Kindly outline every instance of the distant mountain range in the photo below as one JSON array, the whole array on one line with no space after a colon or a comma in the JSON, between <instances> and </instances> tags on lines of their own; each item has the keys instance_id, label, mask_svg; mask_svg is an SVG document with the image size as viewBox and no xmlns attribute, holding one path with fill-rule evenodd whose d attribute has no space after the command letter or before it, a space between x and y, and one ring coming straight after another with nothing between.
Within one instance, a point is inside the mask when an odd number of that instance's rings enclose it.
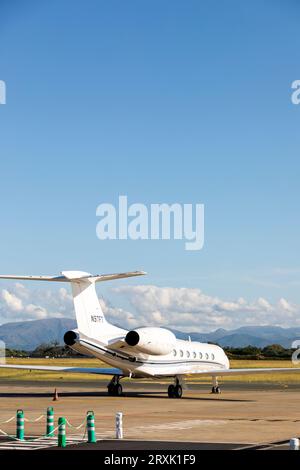
<instances>
[{"instance_id":1,"label":"distant mountain range","mask_svg":"<svg viewBox=\"0 0 300 470\"><path fill-rule=\"evenodd\" d=\"M264 347L271 344L279 344L286 348L290 348L292 343L295 339L300 339L300 327L292 328L285 328L270 326L249 326L231 330L219 329L210 333L185 333L174 330L173 331L179 339L187 339L189 335L193 341L218 343L221 347L242 347L250 345L260 347ZM53 318L39 320L9 323L0 326L0 340L4 341L8 348L31 351L41 344L56 341L62 344L64 333L68 330L76 327L76 323L74 319L66 318Z\"/></svg>"},{"instance_id":2,"label":"distant mountain range","mask_svg":"<svg viewBox=\"0 0 300 470\"><path fill-rule=\"evenodd\" d=\"M300 340L300 327L290 328L286 328L270 326L247 326L232 330L219 329L210 333L184 333L173 330L178 338L185 339L189 336L195 341L217 343L223 347L244 347L250 345L262 348L271 344L279 344L286 348L290 348L293 341L299 338Z\"/></svg>"},{"instance_id":3,"label":"distant mountain range","mask_svg":"<svg viewBox=\"0 0 300 470\"><path fill-rule=\"evenodd\" d=\"M66 318L52 318L48 319L44 319L31 321L15 322L7 323L0 326L0 340L4 341L7 348L31 351L41 344L44 343L49 343L53 341L57 341L62 344L64 333L69 330L76 328L76 323L74 319Z\"/></svg>"}]
</instances>

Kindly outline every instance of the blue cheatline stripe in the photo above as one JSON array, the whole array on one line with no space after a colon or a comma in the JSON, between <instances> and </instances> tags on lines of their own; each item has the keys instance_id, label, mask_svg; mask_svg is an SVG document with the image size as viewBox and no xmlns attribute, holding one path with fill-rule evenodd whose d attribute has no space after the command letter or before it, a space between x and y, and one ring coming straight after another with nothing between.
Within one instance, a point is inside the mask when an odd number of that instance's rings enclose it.
<instances>
[{"instance_id":1,"label":"blue cheatline stripe","mask_svg":"<svg viewBox=\"0 0 300 470\"><path fill-rule=\"evenodd\" d=\"M152 361L154 362L137 360L133 362L137 365L137 363L145 365L166 365L187 364L189 365L194 364L205 365L207 364L212 365L216 365L220 366L225 369L223 364L216 362L204 360L206 361L196 360L188 361L172 361L168 362L164 361L165 362ZM89 342L85 340L81 340L82 342L103 352L106 353L110 354L117 358L124 360L127 360L131 365L132 363L128 358L128 357L121 356L114 352L115 353L113 353L108 350L104 349L99 346Z\"/></svg>"}]
</instances>

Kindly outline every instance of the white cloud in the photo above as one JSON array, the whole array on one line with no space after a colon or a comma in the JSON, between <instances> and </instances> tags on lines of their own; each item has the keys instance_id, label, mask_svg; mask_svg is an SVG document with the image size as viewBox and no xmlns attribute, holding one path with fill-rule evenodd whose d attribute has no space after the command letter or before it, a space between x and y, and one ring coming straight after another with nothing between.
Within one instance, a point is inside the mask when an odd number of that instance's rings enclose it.
<instances>
[{"instance_id":1,"label":"white cloud","mask_svg":"<svg viewBox=\"0 0 300 470\"><path fill-rule=\"evenodd\" d=\"M23 284L19 283L15 283L14 288L15 294L21 298L26 299L30 298L29 297L29 292Z\"/></svg>"},{"instance_id":2,"label":"white cloud","mask_svg":"<svg viewBox=\"0 0 300 470\"><path fill-rule=\"evenodd\" d=\"M269 302L265 299L260 297L257 302L257 303L263 310L268 311L272 311L273 309L273 308Z\"/></svg>"},{"instance_id":3,"label":"white cloud","mask_svg":"<svg viewBox=\"0 0 300 470\"><path fill-rule=\"evenodd\" d=\"M291 314L295 313L295 314L299 313L297 311L297 308L289 303L286 299L282 298L279 301L279 305L282 310Z\"/></svg>"},{"instance_id":4,"label":"white cloud","mask_svg":"<svg viewBox=\"0 0 300 470\"><path fill-rule=\"evenodd\" d=\"M121 308L115 307L110 304L107 300L100 298L100 303L106 319L112 323L117 324L121 326L125 326L130 329L136 328L139 324L136 317L133 316L133 314Z\"/></svg>"},{"instance_id":5,"label":"white cloud","mask_svg":"<svg viewBox=\"0 0 300 470\"><path fill-rule=\"evenodd\" d=\"M23 310L23 307L22 300L19 298L14 294L5 289L3 289L1 294L2 299L6 305L7 308L13 312L19 312Z\"/></svg>"},{"instance_id":6,"label":"white cloud","mask_svg":"<svg viewBox=\"0 0 300 470\"><path fill-rule=\"evenodd\" d=\"M262 297L250 302L241 297L236 299L224 299L203 293L200 289L165 287L160 287L152 285L140 285L136 286L124 286L112 289L119 301L120 306L113 305L106 299L99 299L108 321L130 329L140 326L150 325L167 327L185 331L211 331L218 328L231 329L248 325L276 325L285 327L300 326L300 305L294 305L284 298L280 298L275 304ZM74 317L73 299L70 290L65 288L32 290L23 285L18 283L9 288L0 290L0 323L58 317ZM126 309L121 307L130 304Z\"/></svg>"},{"instance_id":7,"label":"white cloud","mask_svg":"<svg viewBox=\"0 0 300 470\"><path fill-rule=\"evenodd\" d=\"M204 294L200 289L164 287L159 287L151 285L138 286L124 286L113 289L114 293L124 296L136 312L135 318L139 320L138 324L164 326L185 331L210 331L217 328L233 329L245 325L276 325L285 327L300 326L300 306L293 305L283 298L276 303L271 303L266 299L261 297L251 303L241 297L236 300L226 300Z\"/></svg>"},{"instance_id":8,"label":"white cloud","mask_svg":"<svg viewBox=\"0 0 300 470\"><path fill-rule=\"evenodd\" d=\"M72 297L66 289L62 288L55 290L42 289L36 290L29 289L22 284L16 283L9 288L0 290L0 324L9 322L31 320L58 317L56 318L73 316L73 306Z\"/></svg>"}]
</instances>

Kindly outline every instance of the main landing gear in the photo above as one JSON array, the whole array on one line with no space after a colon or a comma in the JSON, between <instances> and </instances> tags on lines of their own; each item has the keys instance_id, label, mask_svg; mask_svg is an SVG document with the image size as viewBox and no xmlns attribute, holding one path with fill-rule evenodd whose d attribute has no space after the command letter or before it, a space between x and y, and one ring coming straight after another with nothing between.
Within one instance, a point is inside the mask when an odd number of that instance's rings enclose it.
<instances>
[{"instance_id":1,"label":"main landing gear","mask_svg":"<svg viewBox=\"0 0 300 470\"><path fill-rule=\"evenodd\" d=\"M168 397L171 398L181 398L183 393L182 389L182 385L181 385L179 380L176 376L175 381L175 383L168 386Z\"/></svg>"},{"instance_id":2,"label":"main landing gear","mask_svg":"<svg viewBox=\"0 0 300 470\"><path fill-rule=\"evenodd\" d=\"M119 376L113 376L112 380L110 382L107 387L108 389L108 394L111 396L118 396L118 397L122 396L122 386L119 382L121 377Z\"/></svg>"},{"instance_id":3,"label":"main landing gear","mask_svg":"<svg viewBox=\"0 0 300 470\"><path fill-rule=\"evenodd\" d=\"M221 392L220 388L218 384L218 380L217 377L212 377L213 383L212 389L211 393L214 394L220 394Z\"/></svg>"}]
</instances>

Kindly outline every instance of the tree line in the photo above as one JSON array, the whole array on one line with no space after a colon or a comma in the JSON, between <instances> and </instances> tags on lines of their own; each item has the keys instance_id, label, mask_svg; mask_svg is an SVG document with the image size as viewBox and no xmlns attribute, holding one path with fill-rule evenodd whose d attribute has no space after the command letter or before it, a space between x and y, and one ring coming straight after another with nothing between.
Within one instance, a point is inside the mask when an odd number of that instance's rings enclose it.
<instances>
[{"instance_id":1,"label":"tree line","mask_svg":"<svg viewBox=\"0 0 300 470\"><path fill-rule=\"evenodd\" d=\"M230 360L231 359L259 360L276 359L290 359L294 350L282 346L278 344L271 344L271 345L261 348L249 345L250 346L234 348L230 347L224 349ZM85 357L64 345L60 345L58 341L54 341L50 343L44 343L40 345L31 352L22 350L10 349L6 349L6 357L20 357L43 358L60 358Z\"/></svg>"},{"instance_id":2,"label":"tree line","mask_svg":"<svg viewBox=\"0 0 300 470\"><path fill-rule=\"evenodd\" d=\"M245 347L239 348L225 348L225 351L229 358L230 359L260 360L275 359L291 359L294 350L289 348L285 348L278 344L272 344L262 348L257 347L249 345Z\"/></svg>"}]
</instances>

